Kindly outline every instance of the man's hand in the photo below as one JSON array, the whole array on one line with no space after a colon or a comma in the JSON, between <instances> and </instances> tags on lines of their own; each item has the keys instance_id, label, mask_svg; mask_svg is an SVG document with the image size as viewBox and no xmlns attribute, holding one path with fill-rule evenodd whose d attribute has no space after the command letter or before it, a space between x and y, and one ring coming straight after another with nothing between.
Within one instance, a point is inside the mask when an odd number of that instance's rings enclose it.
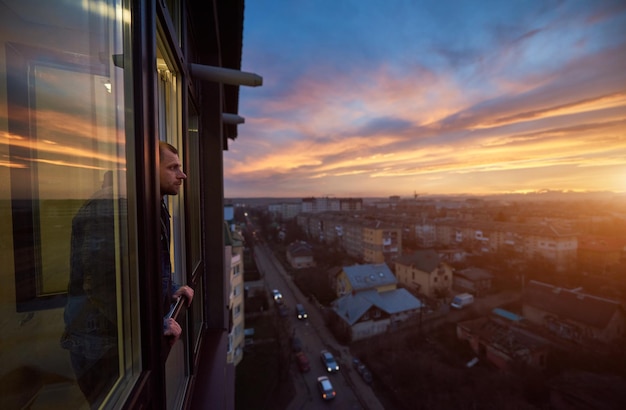
<instances>
[{"instance_id":1,"label":"man's hand","mask_svg":"<svg viewBox=\"0 0 626 410\"><path fill-rule=\"evenodd\" d=\"M181 337L182 330L179 324L172 318L164 319L164 336L170 337L170 345L172 345Z\"/></svg>"},{"instance_id":2,"label":"man's hand","mask_svg":"<svg viewBox=\"0 0 626 410\"><path fill-rule=\"evenodd\" d=\"M181 296L185 296L187 300L187 306L189 307L191 304L194 294L194 293L193 289L188 286L184 285L179 288L173 295L174 299Z\"/></svg>"}]
</instances>

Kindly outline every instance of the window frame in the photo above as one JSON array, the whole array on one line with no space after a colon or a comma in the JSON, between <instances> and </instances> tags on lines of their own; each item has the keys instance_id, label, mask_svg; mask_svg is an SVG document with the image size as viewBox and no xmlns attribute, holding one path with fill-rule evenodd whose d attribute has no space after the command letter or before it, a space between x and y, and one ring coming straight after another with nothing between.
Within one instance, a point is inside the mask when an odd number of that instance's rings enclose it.
<instances>
[{"instance_id":1,"label":"window frame","mask_svg":"<svg viewBox=\"0 0 626 410\"><path fill-rule=\"evenodd\" d=\"M41 245L40 205L37 169L27 165L23 167L18 164L10 169L11 189L11 206L13 230L16 307L16 312L29 312L63 307L67 301L67 289L51 293L44 293L41 289L44 276ZM37 133L36 116L31 113L37 109L34 105L36 100L34 74L38 66L94 75L109 77L109 66L86 55L38 47L11 42L6 46L7 70L7 92L8 126L9 134L18 139L28 138L31 143L27 146L20 146L15 143L9 143L9 155L13 163L17 157L30 164L35 164L33 160L37 151L32 144L38 140ZM20 199L24 193L29 193L28 198Z\"/></svg>"}]
</instances>

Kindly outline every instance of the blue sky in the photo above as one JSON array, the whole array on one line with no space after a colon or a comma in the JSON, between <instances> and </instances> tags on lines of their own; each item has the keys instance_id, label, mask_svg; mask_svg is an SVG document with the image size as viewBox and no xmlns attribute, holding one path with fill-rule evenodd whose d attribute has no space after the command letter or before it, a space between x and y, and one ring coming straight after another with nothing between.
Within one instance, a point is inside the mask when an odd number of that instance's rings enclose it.
<instances>
[{"instance_id":1,"label":"blue sky","mask_svg":"<svg viewBox=\"0 0 626 410\"><path fill-rule=\"evenodd\" d=\"M241 87L239 113L247 119L225 153L225 193L227 197L286 196L386 196L391 195L526 192L545 189L626 191L626 1L385 1L269 0L245 2L242 70L258 73L265 79L262 87Z\"/></svg>"}]
</instances>

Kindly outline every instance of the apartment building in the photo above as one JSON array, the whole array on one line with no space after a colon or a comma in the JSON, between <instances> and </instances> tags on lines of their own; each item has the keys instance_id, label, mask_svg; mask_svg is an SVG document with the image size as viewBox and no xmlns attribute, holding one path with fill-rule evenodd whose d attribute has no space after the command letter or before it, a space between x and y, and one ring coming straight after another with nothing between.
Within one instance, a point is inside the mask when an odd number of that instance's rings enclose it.
<instances>
[{"instance_id":1,"label":"apartment building","mask_svg":"<svg viewBox=\"0 0 626 410\"><path fill-rule=\"evenodd\" d=\"M318 198L312 197L302 198L301 212L308 213L315 213L331 211L359 211L363 209L363 200L360 198L338 198L322 197Z\"/></svg>"},{"instance_id":2,"label":"apartment building","mask_svg":"<svg viewBox=\"0 0 626 410\"><path fill-rule=\"evenodd\" d=\"M393 225L379 221L367 221L362 224L363 238L362 244L363 248L363 259L365 263L381 263L383 262L392 263L401 255L402 245L402 229Z\"/></svg>"},{"instance_id":3,"label":"apartment building","mask_svg":"<svg viewBox=\"0 0 626 410\"><path fill-rule=\"evenodd\" d=\"M350 256L368 263L392 263L402 253L402 227L390 222L363 218L361 213L326 212L322 213L313 213L301 214L296 218L298 224L309 237L330 245L339 247Z\"/></svg>"},{"instance_id":4,"label":"apartment building","mask_svg":"<svg viewBox=\"0 0 626 410\"><path fill-rule=\"evenodd\" d=\"M284 220L288 220L294 218L301 212L302 208L302 204L298 202L279 202L281 203L269 204L268 206L268 210L272 215L277 216Z\"/></svg>"},{"instance_id":5,"label":"apartment building","mask_svg":"<svg viewBox=\"0 0 626 410\"><path fill-rule=\"evenodd\" d=\"M229 323L228 345L227 352L227 362L237 366L243 358L243 349L245 341L244 294L244 241L241 232L233 228L229 229L226 224L225 233L225 244L226 260L230 260L229 279L230 286L228 303Z\"/></svg>"},{"instance_id":6,"label":"apartment building","mask_svg":"<svg viewBox=\"0 0 626 410\"><path fill-rule=\"evenodd\" d=\"M558 226L547 223L526 224L485 221L446 219L445 220L425 222L416 225L416 233L421 241L432 243L432 236L427 236L435 229L435 243L446 246L461 246L474 252L486 253L509 250L524 258L531 258L539 255L553 263L557 271L564 271L572 267L576 263L578 242L577 233L567 226L563 225Z\"/></svg>"}]
</instances>

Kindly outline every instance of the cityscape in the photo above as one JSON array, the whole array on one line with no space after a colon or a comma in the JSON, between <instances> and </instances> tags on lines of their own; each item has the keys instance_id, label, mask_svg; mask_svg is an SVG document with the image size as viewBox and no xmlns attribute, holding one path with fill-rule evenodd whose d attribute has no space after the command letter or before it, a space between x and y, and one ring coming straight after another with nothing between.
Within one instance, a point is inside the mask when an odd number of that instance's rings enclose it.
<instances>
[{"instance_id":1,"label":"cityscape","mask_svg":"<svg viewBox=\"0 0 626 410\"><path fill-rule=\"evenodd\" d=\"M183 0L81 1L0 0L0 248L1 274L0 410L28 409L447 410L519 409L558 410L626 410L626 0L597 1L333 0Z\"/></svg>"},{"instance_id":2,"label":"cityscape","mask_svg":"<svg viewBox=\"0 0 626 410\"><path fill-rule=\"evenodd\" d=\"M326 396L318 378L325 376L334 388L330 402L335 408L390 409L487 408L622 408L625 403L626 325L626 200L624 194L543 192L532 195L473 197L466 196L359 198L324 197L288 198L232 198L228 200L239 245L243 247L245 330L237 369L236 408L249 408L252 400L262 400L262 408L322 408ZM322 350L330 353L340 370L325 371L324 359L317 360ZM259 364L263 367L268 380L258 381Z\"/></svg>"}]
</instances>

